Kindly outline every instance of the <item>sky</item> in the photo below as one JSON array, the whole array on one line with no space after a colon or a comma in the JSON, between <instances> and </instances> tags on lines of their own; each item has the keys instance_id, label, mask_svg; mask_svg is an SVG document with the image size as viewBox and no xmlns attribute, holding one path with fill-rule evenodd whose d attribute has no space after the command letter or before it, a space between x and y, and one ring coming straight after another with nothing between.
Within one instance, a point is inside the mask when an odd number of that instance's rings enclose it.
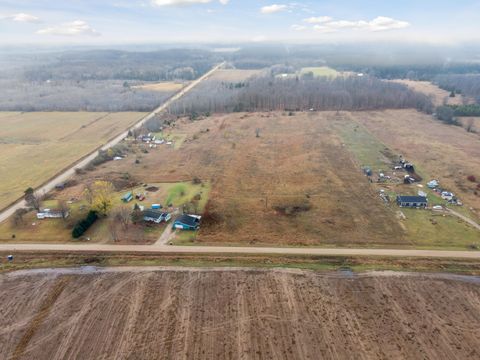
<instances>
[{"instance_id":1,"label":"sky","mask_svg":"<svg viewBox=\"0 0 480 360\"><path fill-rule=\"evenodd\" d=\"M271 42L297 42L388 41L445 43L452 44L480 39L480 0L312 0L308 1L252 0L58 0L0 0L0 44L109 44L198 42L202 43Z\"/></svg>"}]
</instances>

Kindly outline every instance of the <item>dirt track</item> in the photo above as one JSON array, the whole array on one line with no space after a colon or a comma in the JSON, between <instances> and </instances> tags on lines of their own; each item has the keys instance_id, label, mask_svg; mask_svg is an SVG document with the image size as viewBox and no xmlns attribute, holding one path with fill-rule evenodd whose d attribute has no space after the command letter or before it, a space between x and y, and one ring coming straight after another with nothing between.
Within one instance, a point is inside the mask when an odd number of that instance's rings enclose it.
<instances>
[{"instance_id":1,"label":"dirt track","mask_svg":"<svg viewBox=\"0 0 480 360\"><path fill-rule=\"evenodd\" d=\"M92 252L99 253L151 253L174 254L178 253L189 254L268 254L301 255L356 256L376 256L399 257L411 257L465 259L480 259L480 251L417 250L413 249L390 249L386 248L382 249L362 248L328 248L296 247L250 247L206 246L171 246L159 244L147 245L128 245L92 244L20 244L10 243L8 244L0 244L0 251L14 253L19 251L26 252L55 252L78 253Z\"/></svg>"},{"instance_id":2,"label":"dirt track","mask_svg":"<svg viewBox=\"0 0 480 360\"><path fill-rule=\"evenodd\" d=\"M343 359L390 358L417 359L456 359L479 358L480 298L480 279L476 277L374 273L360 275L332 273L320 274L299 271L217 270L136 268L98 271L46 270L12 273L0 276L0 311L5 324L0 331L0 358L9 358L15 351L18 359L233 359L313 359L326 358Z\"/></svg>"}]
</instances>

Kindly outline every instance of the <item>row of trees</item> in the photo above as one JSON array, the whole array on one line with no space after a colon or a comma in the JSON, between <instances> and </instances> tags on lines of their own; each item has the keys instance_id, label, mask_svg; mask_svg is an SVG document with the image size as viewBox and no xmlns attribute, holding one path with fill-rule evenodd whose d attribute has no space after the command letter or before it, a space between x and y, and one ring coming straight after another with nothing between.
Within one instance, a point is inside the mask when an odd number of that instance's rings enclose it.
<instances>
[{"instance_id":1,"label":"row of trees","mask_svg":"<svg viewBox=\"0 0 480 360\"><path fill-rule=\"evenodd\" d=\"M227 84L211 80L203 83L184 98L174 103L170 109L173 114L184 115L192 113L259 111L287 110L298 111L313 109L318 110L370 110L390 108L414 108L427 113L433 112L433 106L429 97L414 91L401 84L387 82L371 77L357 77L317 78L295 77L286 79L268 76L253 78L242 87L232 87Z\"/></svg>"},{"instance_id":2,"label":"row of trees","mask_svg":"<svg viewBox=\"0 0 480 360\"><path fill-rule=\"evenodd\" d=\"M437 83L439 87L448 91L458 92L469 98L473 98L477 104L480 104L480 74L456 74L454 75L439 75L435 77L435 83Z\"/></svg>"}]
</instances>

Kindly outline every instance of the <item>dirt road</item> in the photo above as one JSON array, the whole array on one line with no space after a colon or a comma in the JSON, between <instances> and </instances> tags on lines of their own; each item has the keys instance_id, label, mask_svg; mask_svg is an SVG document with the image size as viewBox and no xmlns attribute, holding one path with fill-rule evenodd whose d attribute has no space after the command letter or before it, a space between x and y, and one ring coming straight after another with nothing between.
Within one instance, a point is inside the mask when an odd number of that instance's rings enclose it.
<instances>
[{"instance_id":1,"label":"dirt road","mask_svg":"<svg viewBox=\"0 0 480 360\"><path fill-rule=\"evenodd\" d=\"M0 244L0 252L7 252L23 251L56 252L63 252L72 253L76 252L117 253L123 252L132 253L173 253L206 254L270 254L293 255L320 255L343 256L373 256L406 257L445 258L459 258L480 259L480 251L463 251L429 250L387 249L370 249L366 248L362 249L346 248L319 248L297 247L288 248L272 247L231 247L209 246L186 246L150 245L120 245L98 244Z\"/></svg>"},{"instance_id":2,"label":"dirt road","mask_svg":"<svg viewBox=\"0 0 480 360\"><path fill-rule=\"evenodd\" d=\"M461 219L467 223L471 225L477 229L480 230L480 224L477 223L471 219L449 208L446 208L447 211L453 215Z\"/></svg>"},{"instance_id":3,"label":"dirt road","mask_svg":"<svg viewBox=\"0 0 480 360\"><path fill-rule=\"evenodd\" d=\"M204 75L183 88L161 105L134 125L117 136L101 147L100 150L105 150L119 143L127 136L130 129L139 128L149 120L166 109L174 102L183 96L204 80L212 75L216 71L224 65L224 63L220 63ZM93 152L74 164L69 168L56 176L40 187L36 189L37 192L42 193L46 193L54 189L56 184L60 183L65 181L75 174L75 169L83 167L90 163L97 155L98 149ZM16 203L0 212L0 223L7 219L18 209L26 206L25 201L20 199Z\"/></svg>"}]
</instances>

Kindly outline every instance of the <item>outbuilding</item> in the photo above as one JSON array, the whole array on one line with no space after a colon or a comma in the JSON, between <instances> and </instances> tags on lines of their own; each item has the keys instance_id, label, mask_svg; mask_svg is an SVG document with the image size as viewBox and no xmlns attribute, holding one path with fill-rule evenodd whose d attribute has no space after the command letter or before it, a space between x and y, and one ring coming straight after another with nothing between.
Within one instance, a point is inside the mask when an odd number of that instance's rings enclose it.
<instances>
[{"instance_id":1,"label":"outbuilding","mask_svg":"<svg viewBox=\"0 0 480 360\"><path fill-rule=\"evenodd\" d=\"M396 201L397 199L397 204L401 207L422 208L426 208L428 204L428 202L427 197L423 196L397 196Z\"/></svg>"},{"instance_id":2,"label":"outbuilding","mask_svg":"<svg viewBox=\"0 0 480 360\"><path fill-rule=\"evenodd\" d=\"M200 217L191 215L184 214L177 219L175 221L173 225L174 230L175 229L186 230L197 230L199 229L200 221Z\"/></svg>"},{"instance_id":3,"label":"outbuilding","mask_svg":"<svg viewBox=\"0 0 480 360\"><path fill-rule=\"evenodd\" d=\"M133 196L132 192L129 192L125 194L124 195L122 198L122 201L126 203L127 203L133 200Z\"/></svg>"}]
</instances>

